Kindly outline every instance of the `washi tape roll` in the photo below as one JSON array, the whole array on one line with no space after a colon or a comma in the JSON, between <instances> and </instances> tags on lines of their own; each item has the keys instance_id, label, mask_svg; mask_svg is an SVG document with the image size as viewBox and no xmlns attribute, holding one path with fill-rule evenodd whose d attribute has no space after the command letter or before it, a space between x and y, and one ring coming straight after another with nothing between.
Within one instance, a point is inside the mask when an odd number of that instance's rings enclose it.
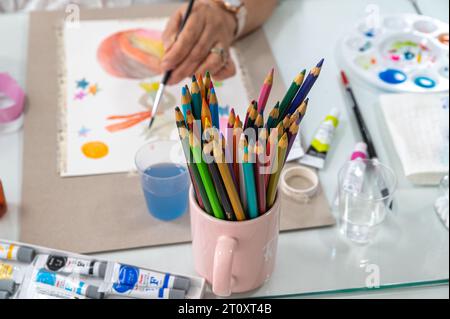
<instances>
[{"instance_id":1,"label":"washi tape roll","mask_svg":"<svg viewBox=\"0 0 450 319\"><path fill-rule=\"evenodd\" d=\"M23 91L16 81L8 74L4 73L0 73L0 133L6 133L11 132L17 130L21 128L23 124L23 113L24 109L25 95Z\"/></svg>"},{"instance_id":2,"label":"washi tape roll","mask_svg":"<svg viewBox=\"0 0 450 319\"><path fill-rule=\"evenodd\" d=\"M281 178L281 191L289 198L298 202L303 203L308 203L312 198L316 196L319 188L319 178L317 174L314 170L301 166L295 166L297 167L292 167L284 171ZM297 179L303 180L301 184L294 181Z\"/></svg>"}]
</instances>

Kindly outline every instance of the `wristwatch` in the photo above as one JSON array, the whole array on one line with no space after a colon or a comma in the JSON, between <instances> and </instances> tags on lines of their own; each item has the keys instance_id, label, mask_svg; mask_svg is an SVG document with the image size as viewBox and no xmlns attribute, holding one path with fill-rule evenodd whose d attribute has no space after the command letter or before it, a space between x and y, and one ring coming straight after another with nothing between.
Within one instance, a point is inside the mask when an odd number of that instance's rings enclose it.
<instances>
[{"instance_id":1,"label":"wristwatch","mask_svg":"<svg viewBox=\"0 0 450 319\"><path fill-rule=\"evenodd\" d=\"M241 0L212 0L226 10L234 14L236 18L237 22L237 29L235 35L236 38L240 37L245 28L247 19L247 15L248 13L243 1Z\"/></svg>"}]
</instances>

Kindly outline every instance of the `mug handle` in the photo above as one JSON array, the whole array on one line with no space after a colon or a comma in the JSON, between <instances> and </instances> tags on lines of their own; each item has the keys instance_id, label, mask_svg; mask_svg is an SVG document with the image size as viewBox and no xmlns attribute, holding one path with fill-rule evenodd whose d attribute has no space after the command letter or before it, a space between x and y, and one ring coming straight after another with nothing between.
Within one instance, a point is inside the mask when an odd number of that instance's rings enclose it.
<instances>
[{"instance_id":1,"label":"mug handle","mask_svg":"<svg viewBox=\"0 0 450 319\"><path fill-rule=\"evenodd\" d=\"M213 293L219 296L223 297L227 297L231 295L232 277L232 268L234 253L234 251L237 245L237 241L233 238L224 236L221 236L218 240L216 246L214 259L213 272L213 280L212 287Z\"/></svg>"}]
</instances>

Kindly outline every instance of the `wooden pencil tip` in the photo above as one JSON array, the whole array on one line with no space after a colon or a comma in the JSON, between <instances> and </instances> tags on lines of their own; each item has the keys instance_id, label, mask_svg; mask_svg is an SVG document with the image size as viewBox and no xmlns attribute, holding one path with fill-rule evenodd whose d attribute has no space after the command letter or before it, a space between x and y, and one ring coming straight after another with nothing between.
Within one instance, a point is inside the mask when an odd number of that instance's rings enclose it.
<instances>
[{"instance_id":1,"label":"wooden pencil tip","mask_svg":"<svg viewBox=\"0 0 450 319\"><path fill-rule=\"evenodd\" d=\"M316 67L321 68L322 67L325 60L323 57L316 66Z\"/></svg>"}]
</instances>

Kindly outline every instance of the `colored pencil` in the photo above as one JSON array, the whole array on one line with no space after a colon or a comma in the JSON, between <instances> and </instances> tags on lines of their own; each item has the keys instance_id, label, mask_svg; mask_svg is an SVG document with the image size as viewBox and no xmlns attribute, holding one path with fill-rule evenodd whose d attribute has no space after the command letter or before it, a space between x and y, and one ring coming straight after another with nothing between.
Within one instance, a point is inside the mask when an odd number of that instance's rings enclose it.
<instances>
[{"instance_id":1,"label":"colored pencil","mask_svg":"<svg viewBox=\"0 0 450 319\"><path fill-rule=\"evenodd\" d=\"M234 128L235 120L236 122L236 117L234 108L232 108L229 115L228 120L228 128Z\"/></svg>"},{"instance_id":2,"label":"colored pencil","mask_svg":"<svg viewBox=\"0 0 450 319\"><path fill-rule=\"evenodd\" d=\"M248 125L244 125L244 130L248 129L249 128L253 128L257 117L259 113L258 114L257 107L257 103L256 101L252 101L252 108L249 114L247 124Z\"/></svg>"},{"instance_id":3,"label":"colored pencil","mask_svg":"<svg viewBox=\"0 0 450 319\"><path fill-rule=\"evenodd\" d=\"M246 128L248 124L250 114L252 111L254 107L253 104L253 100L248 107L247 110L245 119L243 125L244 128Z\"/></svg>"},{"instance_id":4,"label":"colored pencil","mask_svg":"<svg viewBox=\"0 0 450 319\"><path fill-rule=\"evenodd\" d=\"M219 219L225 219L225 216L212 180L210 175L209 170L206 164L203 160L202 155L203 153L201 149L200 144L195 138L193 133L191 131L189 138L190 145L193 155L194 160L198 168L201 179L205 187L208 199L211 205L214 216Z\"/></svg>"},{"instance_id":5,"label":"colored pencil","mask_svg":"<svg viewBox=\"0 0 450 319\"><path fill-rule=\"evenodd\" d=\"M258 113L263 113L270 95L273 84L274 69L273 67L265 79L264 83L261 90L258 102Z\"/></svg>"},{"instance_id":6,"label":"colored pencil","mask_svg":"<svg viewBox=\"0 0 450 319\"><path fill-rule=\"evenodd\" d=\"M219 130L220 130L219 108L217 97L214 88L212 88L209 94L209 102L212 119L213 126Z\"/></svg>"},{"instance_id":7,"label":"colored pencil","mask_svg":"<svg viewBox=\"0 0 450 319\"><path fill-rule=\"evenodd\" d=\"M191 101L191 98L190 93L188 96L188 91L185 86L182 89L182 100L181 98L182 104L182 108L183 114L186 120L187 120L187 113L189 109L192 113Z\"/></svg>"},{"instance_id":8,"label":"colored pencil","mask_svg":"<svg viewBox=\"0 0 450 319\"><path fill-rule=\"evenodd\" d=\"M280 106L279 115L280 113L280 120L282 120L281 117L284 115L291 104L300 88L303 83L306 74L306 70L303 70L294 80L291 85L281 103ZM275 124L272 127L277 125L279 123L278 119Z\"/></svg>"},{"instance_id":9,"label":"colored pencil","mask_svg":"<svg viewBox=\"0 0 450 319\"><path fill-rule=\"evenodd\" d=\"M255 179L257 192L258 206L259 215L263 215L266 211L266 197L265 178L264 169L265 169L264 165L265 159L263 158L265 154L265 148L258 141L255 146L254 150L255 164Z\"/></svg>"},{"instance_id":10,"label":"colored pencil","mask_svg":"<svg viewBox=\"0 0 450 319\"><path fill-rule=\"evenodd\" d=\"M186 119L188 129L190 130L188 131L193 131L193 127L195 119L194 118L190 109L189 111L188 109Z\"/></svg>"},{"instance_id":11,"label":"colored pencil","mask_svg":"<svg viewBox=\"0 0 450 319\"><path fill-rule=\"evenodd\" d=\"M248 209L247 194L245 182L245 176L243 167L244 155L244 147L247 142L244 135L242 134L240 139L239 142L238 152L239 152L237 165L238 165L239 187L241 199L241 202L243 206L244 210L248 217Z\"/></svg>"},{"instance_id":12,"label":"colored pencil","mask_svg":"<svg viewBox=\"0 0 450 319\"><path fill-rule=\"evenodd\" d=\"M266 153L268 157L268 162L266 165L265 184L267 190L271 174L274 172L278 157L277 158L278 150L278 145L279 137L278 139L279 133L279 129L273 129L270 133L268 143L267 141L267 146ZM279 127L283 126L281 122L278 126Z\"/></svg>"},{"instance_id":13,"label":"colored pencil","mask_svg":"<svg viewBox=\"0 0 450 319\"><path fill-rule=\"evenodd\" d=\"M211 76L209 71L207 71L205 75L204 85L205 87L205 96L206 96L208 100L207 102L210 104L211 102L210 100L211 88L212 81Z\"/></svg>"},{"instance_id":14,"label":"colored pencil","mask_svg":"<svg viewBox=\"0 0 450 319\"><path fill-rule=\"evenodd\" d=\"M175 109L175 115L177 128L186 128L186 125L185 118L179 107L177 106Z\"/></svg>"},{"instance_id":15,"label":"colored pencil","mask_svg":"<svg viewBox=\"0 0 450 319\"><path fill-rule=\"evenodd\" d=\"M286 157L286 161L287 159L291 150L293 146L299 131L299 117L296 122L292 123L287 133L288 135L288 144Z\"/></svg>"},{"instance_id":16,"label":"colored pencil","mask_svg":"<svg viewBox=\"0 0 450 319\"><path fill-rule=\"evenodd\" d=\"M280 102L277 102L277 103L270 113L266 124L266 128L270 129L274 127L276 122L277 121L279 116L279 112Z\"/></svg>"},{"instance_id":17,"label":"colored pencil","mask_svg":"<svg viewBox=\"0 0 450 319\"><path fill-rule=\"evenodd\" d=\"M324 62L323 58L310 72L308 76L299 90L296 96L285 114L291 114L301 105L308 95L318 78L321 72L322 67Z\"/></svg>"},{"instance_id":18,"label":"colored pencil","mask_svg":"<svg viewBox=\"0 0 450 319\"><path fill-rule=\"evenodd\" d=\"M193 115L196 120L200 120L201 119L202 105L202 99L199 86L198 85L197 80L195 76L193 76L192 81L191 91L192 105Z\"/></svg>"},{"instance_id":19,"label":"colored pencil","mask_svg":"<svg viewBox=\"0 0 450 319\"><path fill-rule=\"evenodd\" d=\"M237 116L236 119L233 131L233 138L232 142L233 146L233 169L237 184L238 186L239 184L239 190L241 190L242 182L241 184L240 163L240 158L239 158L241 154L239 153L240 149L240 144L241 138L243 132L242 123L240 120L239 116Z\"/></svg>"},{"instance_id":20,"label":"colored pencil","mask_svg":"<svg viewBox=\"0 0 450 319\"><path fill-rule=\"evenodd\" d=\"M288 143L287 134L285 133L279 142L278 149L278 166L275 172L271 175L267 191L267 207L270 209L273 205L275 201L277 193L277 189L281 172L285 162Z\"/></svg>"},{"instance_id":21,"label":"colored pencil","mask_svg":"<svg viewBox=\"0 0 450 319\"><path fill-rule=\"evenodd\" d=\"M213 154L212 156L213 151L214 141L210 141L204 145L203 152L206 158L210 158L207 163L212 179L214 185L225 213L226 218L229 222L235 220L234 212L229 199L224 185L221 176L220 172L216 164L213 159Z\"/></svg>"},{"instance_id":22,"label":"colored pencil","mask_svg":"<svg viewBox=\"0 0 450 319\"><path fill-rule=\"evenodd\" d=\"M188 130L182 128L178 130L181 141L184 153L188 167L190 173L191 179L199 206L205 210L208 214L212 215L213 211L208 199L205 187L202 181L196 164L194 163L189 141L189 134Z\"/></svg>"},{"instance_id":23,"label":"colored pencil","mask_svg":"<svg viewBox=\"0 0 450 319\"><path fill-rule=\"evenodd\" d=\"M284 131L285 130L287 130L288 129L290 125L291 115L287 114L289 115L286 115L286 116L281 123L282 123Z\"/></svg>"},{"instance_id":24,"label":"colored pencil","mask_svg":"<svg viewBox=\"0 0 450 319\"><path fill-rule=\"evenodd\" d=\"M307 98L298 109L300 114L299 123L299 125L304 118L306 114L308 107L309 102L309 98Z\"/></svg>"},{"instance_id":25,"label":"colored pencil","mask_svg":"<svg viewBox=\"0 0 450 319\"><path fill-rule=\"evenodd\" d=\"M212 117L209 106L203 98L202 102L202 106L201 117L202 127L204 131L206 128L206 121L208 121L211 125L212 121Z\"/></svg>"},{"instance_id":26,"label":"colored pencil","mask_svg":"<svg viewBox=\"0 0 450 319\"><path fill-rule=\"evenodd\" d=\"M245 212L240 199L239 194L232 177L231 172L228 165L224 162L225 158L223 153L220 149L217 144L214 144L213 154L222 178L225 187L232 206L234 214L237 220L240 221L246 220Z\"/></svg>"},{"instance_id":27,"label":"colored pencil","mask_svg":"<svg viewBox=\"0 0 450 319\"><path fill-rule=\"evenodd\" d=\"M244 155L243 168L245 183L245 188L247 196L248 214L250 219L258 218L258 204L256 190L254 170L254 166L251 158L249 152L249 146L251 149L252 145L248 146L244 139Z\"/></svg>"},{"instance_id":28,"label":"colored pencil","mask_svg":"<svg viewBox=\"0 0 450 319\"><path fill-rule=\"evenodd\" d=\"M205 92L205 86L203 81L203 77L202 74L198 74L197 77L197 81L199 88L202 99L204 100L206 99Z\"/></svg>"}]
</instances>

